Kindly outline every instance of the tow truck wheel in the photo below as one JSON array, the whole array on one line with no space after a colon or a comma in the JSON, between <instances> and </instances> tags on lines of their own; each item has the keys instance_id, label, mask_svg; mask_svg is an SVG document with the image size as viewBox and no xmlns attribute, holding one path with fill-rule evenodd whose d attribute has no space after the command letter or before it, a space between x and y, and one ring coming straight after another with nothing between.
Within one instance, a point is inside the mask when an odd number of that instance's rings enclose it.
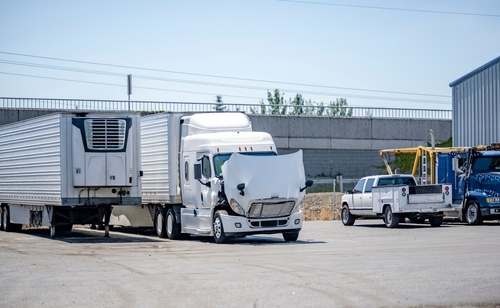
<instances>
[{"instance_id":1,"label":"tow truck wheel","mask_svg":"<svg viewBox=\"0 0 500 308\"><path fill-rule=\"evenodd\" d=\"M218 244L226 243L228 241L228 237L225 235L222 221L221 216L219 211L217 211L214 217L213 224L213 233L215 241Z\"/></svg>"},{"instance_id":2,"label":"tow truck wheel","mask_svg":"<svg viewBox=\"0 0 500 308\"><path fill-rule=\"evenodd\" d=\"M163 238L165 238L167 234L165 226L165 209L163 208L158 208L156 212L155 219L155 229L158 236L158 237Z\"/></svg>"},{"instance_id":3,"label":"tow truck wheel","mask_svg":"<svg viewBox=\"0 0 500 308\"><path fill-rule=\"evenodd\" d=\"M384 215L384 220L387 228L394 228L398 226L399 225L400 217L398 214L394 214L390 206L388 206L385 208Z\"/></svg>"},{"instance_id":4,"label":"tow truck wheel","mask_svg":"<svg viewBox=\"0 0 500 308\"><path fill-rule=\"evenodd\" d=\"M355 221L355 217L351 214L347 205L344 205L342 208L341 214L342 222L345 226L351 226L353 225Z\"/></svg>"},{"instance_id":5,"label":"tow truck wheel","mask_svg":"<svg viewBox=\"0 0 500 308\"><path fill-rule=\"evenodd\" d=\"M166 215L166 229L167 237L172 240L176 240L180 239L181 235L180 224L176 222L175 215L173 208L169 208Z\"/></svg>"},{"instance_id":6,"label":"tow truck wheel","mask_svg":"<svg viewBox=\"0 0 500 308\"><path fill-rule=\"evenodd\" d=\"M468 224L471 225L477 225L482 223L482 218L479 204L476 200L472 200L467 203L467 206L465 214L465 218Z\"/></svg>"},{"instance_id":7,"label":"tow truck wheel","mask_svg":"<svg viewBox=\"0 0 500 308\"><path fill-rule=\"evenodd\" d=\"M434 217L429 217L429 222L432 227L437 227L441 226L441 225L443 221L443 216L432 216Z\"/></svg>"},{"instance_id":8,"label":"tow truck wheel","mask_svg":"<svg viewBox=\"0 0 500 308\"><path fill-rule=\"evenodd\" d=\"M294 242L298 239L299 233L298 231L293 231L295 232L283 232L282 234L285 241L290 242Z\"/></svg>"}]
</instances>

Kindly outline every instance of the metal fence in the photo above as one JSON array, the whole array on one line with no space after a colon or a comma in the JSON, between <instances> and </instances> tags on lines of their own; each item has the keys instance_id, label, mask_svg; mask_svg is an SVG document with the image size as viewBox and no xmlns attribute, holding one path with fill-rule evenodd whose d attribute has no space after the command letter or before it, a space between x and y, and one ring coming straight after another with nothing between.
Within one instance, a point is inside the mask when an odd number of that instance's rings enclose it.
<instances>
[{"instance_id":1,"label":"metal fence","mask_svg":"<svg viewBox=\"0 0 500 308\"><path fill-rule=\"evenodd\" d=\"M248 114L258 114L316 116L339 116L385 118L437 119L451 120L452 114L452 110L426 109L378 108L362 107L341 107L319 106L276 105L262 104L227 104L184 102L127 101L105 100L62 99L16 98L0 97L0 108L17 109L60 110L79 110L94 111L98 110L113 111L178 112L238 111L244 112Z\"/></svg>"}]
</instances>

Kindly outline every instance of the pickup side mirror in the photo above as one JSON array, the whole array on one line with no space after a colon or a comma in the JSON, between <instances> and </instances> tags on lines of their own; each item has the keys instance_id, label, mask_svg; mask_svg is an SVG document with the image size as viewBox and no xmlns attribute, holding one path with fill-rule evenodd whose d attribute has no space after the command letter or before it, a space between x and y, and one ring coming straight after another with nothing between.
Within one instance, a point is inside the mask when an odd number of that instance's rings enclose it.
<instances>
[{"instance_id":1,"label":"pickup side mirror","mask_svg":"<svg viewBox=\"0 0 500 308\"><path fill-rule=\"evenodd\" d=\"M346 190L345 194L353 194L353 191L351 190Z\"/></svg>"},{"instance_id":2,"label":"pickup side mirror","mask_svg":"<svg viewBox=\"0 0 500 308\"><path fill-rule=\"evenodd\" d=\"M314 180L306 180L305 185L305 187L301 188L300 187L300 192L304 191L307 188L312 186L314 182L312 181Z\"/></svg>"}]
</instances>

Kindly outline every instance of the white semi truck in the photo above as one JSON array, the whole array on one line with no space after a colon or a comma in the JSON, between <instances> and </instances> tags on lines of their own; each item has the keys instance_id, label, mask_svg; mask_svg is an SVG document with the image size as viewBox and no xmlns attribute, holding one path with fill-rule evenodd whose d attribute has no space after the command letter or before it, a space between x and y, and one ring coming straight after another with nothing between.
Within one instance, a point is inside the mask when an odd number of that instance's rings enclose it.
<instances>
[{"instance_id":1,"label":"white semi truck","mask_svg":"<svg viewBox=\"0 0 500 308\"><path fill-rule=\"evenodd\" d=\"M5 231L16 231L21 229L23 225L30 227L50 226L50 237L55 237L57 231L70 231L74 224L100 224L104 222L105 236L109 236L109 219L112 208L127 205L141 205L140 137L140 115L136 113L82 113L56 113L0 126L0 187L1 229Z\"/></svg>"},{"instance_id":2,"label":"white semi truck","mask_svg":"<svg viewBox=\"0 0 500 308\"><path fill-rule=\"evenodd\" d=\"M154 226L159 237L178 239L189 234L214 236L216 243L224 243L231 237L270 233L281 233L286 241L296 241L302 226L302 207L306 187L313 185L311 180L306 181L301 151L291 154L278 156L274 141L268 133L252 131L251 120L243 113L218 112L190 114L174 113L161 113L141 117L141 129L142 169L144 173L142 180L142 207L127 206L113 209L111 224L126 226Z\"/></svg>"}]
</instances>

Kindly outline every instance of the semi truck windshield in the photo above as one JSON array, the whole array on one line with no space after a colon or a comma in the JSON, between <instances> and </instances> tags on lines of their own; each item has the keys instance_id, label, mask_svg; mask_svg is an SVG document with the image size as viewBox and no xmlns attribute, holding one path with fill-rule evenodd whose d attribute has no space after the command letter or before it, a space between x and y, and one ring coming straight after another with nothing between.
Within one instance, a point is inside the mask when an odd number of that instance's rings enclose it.
<instances>
[{"instance_id":1,"label":"semi truck windshield","mask_svg":"<svg viewBox=\"0 0 500 308\"><path fill-rule=\"evenodd\" d=\"M231 157L232 153L229 153L225 154L220 154L213 156L215 175L218 177L222 177L222 170L221 168L224 163L225 162ZM274 152L247 152L243 153L239 153L244 155L259 156L274 156L278 155Z\"/></svg>"}]
</instances>

